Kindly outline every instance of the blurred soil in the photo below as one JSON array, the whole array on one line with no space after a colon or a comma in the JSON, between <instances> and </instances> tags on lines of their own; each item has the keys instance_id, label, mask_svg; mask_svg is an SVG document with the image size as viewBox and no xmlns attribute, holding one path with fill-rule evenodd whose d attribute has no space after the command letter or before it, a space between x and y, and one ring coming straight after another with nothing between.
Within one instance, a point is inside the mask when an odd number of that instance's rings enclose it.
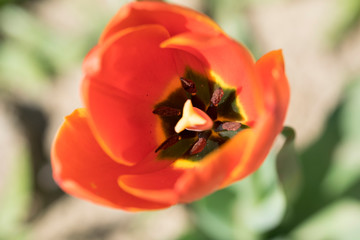
<instances>
[{"instance_id":1,"label":"blurred soil","mask_svg":"<svg viewBox=\"0 0 360 240\"><path fill-rule=\"evenodd\" d=\"M297 133L297 145L302 146L309 144L323 129L325 119L332 111L340 98L345 86L352 77L360 73L360 62L356 58L360 53L360 29L354 30L337 49L332 49L330 39L335 21L336 10L339 6L336 0L307 0L305 1L290 1L261 5L252 8L249 12L250 21L257 41L262 48L264 53L276 49L283 49L287 75L290 83L291 93L291 100L286 124L295 128Z\"/></svg>"}]
</instances>

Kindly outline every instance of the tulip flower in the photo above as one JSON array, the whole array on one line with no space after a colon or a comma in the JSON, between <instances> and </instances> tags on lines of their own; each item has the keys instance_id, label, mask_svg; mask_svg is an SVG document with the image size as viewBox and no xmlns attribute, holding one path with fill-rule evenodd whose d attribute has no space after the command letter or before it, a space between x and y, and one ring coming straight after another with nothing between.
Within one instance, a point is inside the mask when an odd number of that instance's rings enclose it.
<instances>
[{"instance_id":1,"label":"tulip flower","mask_svg":"<svg viewBox=\"0 0 360 240\"><path fill-rule=\"evenodd\" d=\"M266 157L275 138L282 129L289 99L289 88L284 69L284 63L281 50L273 51L255 61L246 48L233 40L215 23L205 15L183 7L159 2L132 2L121 8L106 27L97 44L85 58L83 66L84 75L81 87L84 108L77 109L65 119L56 136L51 153L54 178L64 191L74 196L100 204L129 211L136 211L166 208L175 204L192 202L243 178L257 170Z\"/></svg>"}]
</instances>

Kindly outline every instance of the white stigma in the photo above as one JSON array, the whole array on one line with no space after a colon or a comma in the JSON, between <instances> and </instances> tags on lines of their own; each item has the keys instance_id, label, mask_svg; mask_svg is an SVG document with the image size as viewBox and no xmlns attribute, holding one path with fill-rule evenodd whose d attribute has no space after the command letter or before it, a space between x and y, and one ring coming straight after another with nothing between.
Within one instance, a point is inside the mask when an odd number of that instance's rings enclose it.
<instances>
[{"instance_id":1,"label":"white stigma","mask_svg":"<svg viewBox=\"0 0 360 240\"><path fill-rule=\"evenodd\" d=\"M185 103L183 109L182 117L177 123L175 127L175 132L179 133L184 130L186 129L192 131L203 131L211 129L213 125L213 121L211 119L206 113L199 109L195 107L194 108L190 99L188 99Z\"/></svg>"}]
</instances>

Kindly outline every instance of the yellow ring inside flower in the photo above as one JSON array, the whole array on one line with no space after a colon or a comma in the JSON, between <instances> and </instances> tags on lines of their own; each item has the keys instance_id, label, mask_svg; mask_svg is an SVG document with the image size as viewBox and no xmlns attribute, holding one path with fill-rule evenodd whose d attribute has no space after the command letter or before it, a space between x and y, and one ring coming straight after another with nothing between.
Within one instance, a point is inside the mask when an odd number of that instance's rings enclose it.
<instances>
[{"instance_id":1,"label":"yellow ring inside flower","mask_svg":"<svg viewBox=\"0 0 360 240\"><path fill-rule=\"evenodd\" d=\"M220 75L218 75L215 71L211 70L209 71L209 75L214 82L218 83L221 87L230 89L235 88L225 83L225 82ZM236 99L236 104L239 109L239 113L241 114L242 118L243 119L239 121L242 123L243 123L247 122L248 118L242 104L241 103L238 97ZM225 120L227 119L218 118L221 120Z\"/></svg>"},{"instance_id":2,"label":"yellow ring inside flower","mask_svg":"<svg viewBox=\"0 0 360 240\"><path fill-rule=\"evenodd\" d=\"M163 101L154 106L154 109L167 108L171 108L177 110L182 110L184 103L190 99L198 100L193 103L201 105L196 107L207 112L210 108L215 106L215 117L213 118L217 123L222 122L237 122L240 128L234 129L227 129L219 131L231 131L224 133L222 132L218 133L214 129L210 130L207 138L199 143L201 136L197 133L192 133L191 128L185 131L191 133L186 133L184 138L183 132L177 133L173 129L180 119L182 117L177 115L171 116L159 116L156 124L156 128L158 147L155 152L159 151L158 158L176 160L175 166L182 168L191 168L197 165L194 163L204 158L208 154L219 147L228 140L234 136L246 126L247 117L238 97L236 88L225 83L221 77L213 71L208 71L207 77L198 73L187 67L184 78L192 79L196 84L197 91L195 95L187 91L182 87L177 89L173 88L178 84L173 84L167 88L166 93L172 92L165 97ZM222 93L221 98L216 106L212 104L212 99L215 89L221 89ZM201 146L192 151L198 142ZM176 82L180 83L180 79Z\"/></svg>"}]
</instances>

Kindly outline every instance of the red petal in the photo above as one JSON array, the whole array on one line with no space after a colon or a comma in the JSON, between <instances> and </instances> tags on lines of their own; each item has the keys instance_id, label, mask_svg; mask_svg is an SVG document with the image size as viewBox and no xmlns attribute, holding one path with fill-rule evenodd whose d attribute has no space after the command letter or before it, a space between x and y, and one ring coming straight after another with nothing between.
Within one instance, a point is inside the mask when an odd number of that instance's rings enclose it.
<instances>
[{"instance_id":1,"label":"red petal","mask_svg":"<svg viewBox=\"0 0 360 240\"><path fill-rule=\"evenodd\" d=\"M219 149L210 154L197 165L193 169L189 169L177 182L176 188L180 196L180 202L191 202L201 198L219 189L221 185L228 177L235 164L244 156L247 147L247 143L253 136L253 131L250 129L246 129L237 134L234 138L230 140Z\"/></svg>"},{"instance_id":2,"label":"red petal","mask_svg":"<svg viewBox=\"0 0 360 240\"><path fill-rule=\"evenodd\" d=\"M87 74L83 82L83 99L88 110L91 125L101 146L113 159L123 164L132 165L142 160L159 145L156 134L157 118L152 112L155 104L161 100L172 90L181 86L171 50L159 48L159 44L169 36L165 29L160 26L150 25L129 29L113 36L103 45L98 45L85 60L84 69Z\"/></svg>"},{"instance_id":3,"label":"red petal","mask_svg":"<svg viewBox=\"0 0 360 240\"><path fill-rule=\"evenodd\" d=\"M276 128L279 123L276 123L275 119L271 114L267 114L261 117L254 129L253 136L247 140L246 147L243 154L240 159L235 159L234 165L235 166L229 175L227 179L223 182L221 187L224 187L247 176L257 170L263 162L268 154L275 139L279 132ZM234 147L231 151L235 155L237 150Z\"/></svg>"},{"instance_id":4,"label":"red petal","mask_svg":"<svg viewBox=\"0 0 360 240\"><path fill-rule=\"evenodd\" d=\"M150 201L160 202L166 204L176 204L178 201L178 195L174 188L175 184L179 177L183 174L184 170L182 169L176 169L171 166L169 167L158 171L146 174L136 175L124 175L119 178L118 183L124 190L133 195Z\"/></svg>"},{"instance_id":5,"label":"red petal","mask_svg":"<svg viewBox=\"0 0 360 240\"><path fill-rule=\"evenodd\" d=\"M287 79L285 75L281 51L274 51L261 58L256 64L256 69L263 85L266 110L259 118L257 124L251 129L243 130L219 149L205 158L198 166L184 174L178 181L176 186L179 193L181 202L189 202L200 198L220 188L224 187L253 173L262 163L266 157L276 137L282 129L289 99L289 89Z\"/></svg>"},{"instance_id":6,"label":"red petal","mask_svg":"<svg viewBox=\"0 0 360 240\"><path fill-rule=\"evenodd\" d=\"M126 173L132 173L145 170L138 168L129 168L119 164L107 156L97 143L88 127L86 113L84 109L78 109L65 119L65 121L58 133L52 148L52 162L54 178L62 188L65 191L77 197L89 200L104 205L131 211L150 209L158 209L168 207L169 205L154 202L141 199L130 194L122 190L117 183L117 180L120 175Z\"/></svg>"},{"instance_id":7,"label":"red petal","mask_svg":"<svg viewBox=\"0 0 360 240\"><path fill-rule=\"evenodd\" d=\"M161 46L165 48L181 49L192 54L202 61L207 70L217 81L224 82L231 87L235 87L246 116L247 122L252 123L256 121L258 116L264 109L262 95L262 91L263 91L261 83L257 78L254 69L254 62L251 55L249 53L244 47L224 35L219 35L218 37L195 34L187 33L175 36L163 42Z\"/></svg>"},{"instance_id":8,"label":"red petal","mask_svg":"<svg viewBox=\"0 0 360 240\"><path fill-rule=\"evenodd\" d=\"M158 2L133 2L122 7L119 11L107 26L103 34L100 39L100 43L104 41L109 37L122 30L129 27L139 26L145 24L158 24L163 26L167 29L171 36L185 32L194 32L210 34L217 34L222 31L219 26L206 16L190 9L174 5Z\"/></svg>"},{"instance_id":9,"label":"red petal","mask_svg":"<svg viewBox=\"0 0 360 240\"><path fill-rule=\"evenodd\" d=\"M281 50L273 51L260 58L256 64L256 69L262 82L264 85L264 98L266 102L266 112L260 119L258 125L254 128L255 134L253 141L249 142L248 157L241 161L233 171L230 177L224 185L231 183L245 177L256 170L260 166L270 150L274 140L282 129L286 114L289 101L290 92L287 78L284 69L284 63Z\"/></svg>"},{"instance_id":10,"label":"red petal","mask_svg":"<svg viewBox=\"0 0 360 240\"><path fill-rule=\"evenodd\" d=\"M290 91L288 81L285 72L283 56L281 50L276 50L268 53L258 60L256 64L256 69L262 81L264 88L265 95L267 96L265 99L267 110L274 113L277 119L276 119L278 123L283 123L286 114L290 96ZM283 124L278 124L278 127L281 128Z\"/></svg>"}]
</instances>

